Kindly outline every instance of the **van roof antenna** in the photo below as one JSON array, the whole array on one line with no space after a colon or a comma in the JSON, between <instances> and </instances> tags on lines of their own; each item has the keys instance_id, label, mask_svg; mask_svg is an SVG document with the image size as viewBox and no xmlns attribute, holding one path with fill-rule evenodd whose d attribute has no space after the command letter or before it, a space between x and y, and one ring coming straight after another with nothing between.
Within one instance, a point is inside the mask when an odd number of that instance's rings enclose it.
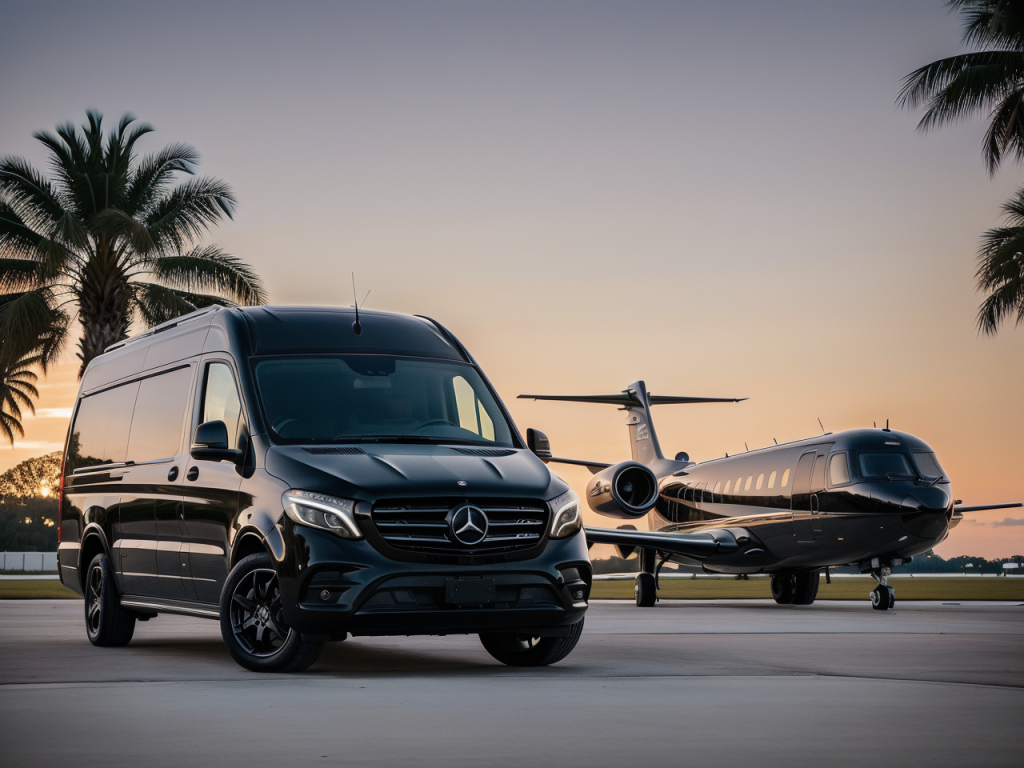
<instances>
[{"instance_id":1,"label":"van roof antenna","mask_svg":"<svg viewBox=\"0 0 1024 768\"><path fill-rule=\"evenodd\" d=\"M821 421L820 417L818 417L819 426L821 427L823 435L824 434L826 434L826 430L825 430Z\"/></svg>"},{"instance_id":2,"label":"van roof antenna","mask_svg":"<svg viewBox=\"0 0 1024 768\"><path fill-rule=\"evenodd\" d=\"M351 273L352 279L352 283L355 312L355 320L351 327L356 336L361 335L362 331L359 315L359 304L356 290L356 286L354 276L354 272Z\"/></svg>"}]
</instances>

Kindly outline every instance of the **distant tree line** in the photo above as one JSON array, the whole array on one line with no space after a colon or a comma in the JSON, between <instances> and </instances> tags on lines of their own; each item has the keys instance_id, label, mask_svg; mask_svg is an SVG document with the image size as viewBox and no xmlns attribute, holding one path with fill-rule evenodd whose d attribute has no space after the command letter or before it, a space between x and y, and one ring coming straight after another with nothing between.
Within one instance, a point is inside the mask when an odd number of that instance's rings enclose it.
<instances>
[{"instance_id":1,"label":"distant tree line","mask_svg":"<svg viewBox=\"0 0 1024 768\"><path fill-rule=\"evenodd\" d=\"M0 551L54 552L57 548L57 499L50 497L34 497L30 498L11 498L0 501Z\"/></svg>"},{"instance_id":2,"label":"distant tree line","mask_svg":"<svg viewBox=\"0 0 1024 768\"><path fill-rule=\"evenodd\" d=\"M925 573L1004 573L1003 564L1013 561L1021 563L1022 557L990 560L980 557L961 556L947 559L933 553L913 557L912 563L892 569L894 574ZM592 561L595 574L637 573L639 569L639 560L636 554L632 554L629 558L625 559L614 555L605 559L596 559ZM832 568L832 573L857 573L855 565ZM700 573L700 568L679 568L684 572ZM1017 570L1024 571L1024 566Z\"/></svg>"}]
</instances>

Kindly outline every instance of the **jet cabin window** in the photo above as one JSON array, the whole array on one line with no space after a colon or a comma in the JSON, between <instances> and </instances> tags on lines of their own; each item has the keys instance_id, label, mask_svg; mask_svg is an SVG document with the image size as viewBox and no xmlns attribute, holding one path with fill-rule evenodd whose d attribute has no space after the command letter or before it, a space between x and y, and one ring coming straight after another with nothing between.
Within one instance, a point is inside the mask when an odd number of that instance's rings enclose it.
<instances>
[{"instance_id":1,"label":"jet cabin window","mask_svg":"<svg viewBox=\"0 0 1024 768\"><path fill-rule=\"evenodd\" d=\"M783 488L787 487L790 474L790 469L785 469L780 485Z\"/></svg>"},{"instance_id":2,"label":"jet cabin window","mask_svg":"<svg viewBox=\"0 0 1024 768\"><path fill-rule=\"evenodd\" d=\"M777 471L772 471L770 474L768 484L768 489L773 489L774 487L777 475Z\"/></svg>"},{"instance_id":3,"label":"jet cabin window","mask_svg":"<svg viewBox=\"0 0 1024 768\"><path fill-rule=\"evenodd\" d=\"M255 378L273 440L286 443L379 441L443 443L484 443L512 447L511 431L499 407L474 367L454 362L363 355L268 358L255 363Z\"/></svg>"},{"instance_id":4,"label":"jet cabin window","mask_svg":"<svg viewBox=\"0 0 1024 768\"><path fill-rule=\"evenodd\" d=\"M838 486L850 483L850 477L847 458L847 454L843 452L832 455L829 460L829 482L830 486Z\"/></svg>"},{"instance_id":5,"label":"jet cabin window","mask_svg":"<svg viewBox=\"0 0 1024 768\"><path fill-rule=\"evenodd\" d=\"M207 368L207 374L201 419L201 423L218 420L223 421L227 428L230 448L237 448L238 444L241 409L240 399L231 367L224 363L212 363Z\"/></svg>"}]
</instances>

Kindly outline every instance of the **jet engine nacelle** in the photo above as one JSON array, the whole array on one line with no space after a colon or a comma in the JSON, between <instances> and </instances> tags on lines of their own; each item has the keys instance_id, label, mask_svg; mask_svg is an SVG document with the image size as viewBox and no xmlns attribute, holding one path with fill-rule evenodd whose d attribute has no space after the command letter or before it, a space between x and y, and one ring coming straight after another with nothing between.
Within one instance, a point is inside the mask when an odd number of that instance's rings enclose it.
<instances>
[{"instance_id":1,"label":"jet engine nacelle","mask_svg":"<svg viewBox=\"0 0 1024 768\"><path fill-rule=\"evenodd\" d=\"M633 461L625 461L607 468L594 476L587 486L587 502L592 510L604 516L622 519L633 519L641 517L654 507L658 497L658 484L656 476L646 465Z\"/></svg>"}]
</instances>

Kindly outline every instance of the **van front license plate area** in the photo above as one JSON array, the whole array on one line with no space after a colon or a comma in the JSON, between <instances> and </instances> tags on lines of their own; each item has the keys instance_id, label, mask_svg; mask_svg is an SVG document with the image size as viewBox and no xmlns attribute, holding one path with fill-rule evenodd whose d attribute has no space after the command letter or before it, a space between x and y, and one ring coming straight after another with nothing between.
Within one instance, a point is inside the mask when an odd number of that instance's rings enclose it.
<instances>
[{"instance_id":1,"label":"van front license plate area","mask_svg":"<svg viewBox=\"0 0 1024 768\"><path fill-rule=\"evenodd\" d=\"M468 579L448 578L446 582L446 588L445 599L447 604L458 606L478 606L494 604L496 598L495 579L482 578Z\"/></svg>"}]
</instances>

